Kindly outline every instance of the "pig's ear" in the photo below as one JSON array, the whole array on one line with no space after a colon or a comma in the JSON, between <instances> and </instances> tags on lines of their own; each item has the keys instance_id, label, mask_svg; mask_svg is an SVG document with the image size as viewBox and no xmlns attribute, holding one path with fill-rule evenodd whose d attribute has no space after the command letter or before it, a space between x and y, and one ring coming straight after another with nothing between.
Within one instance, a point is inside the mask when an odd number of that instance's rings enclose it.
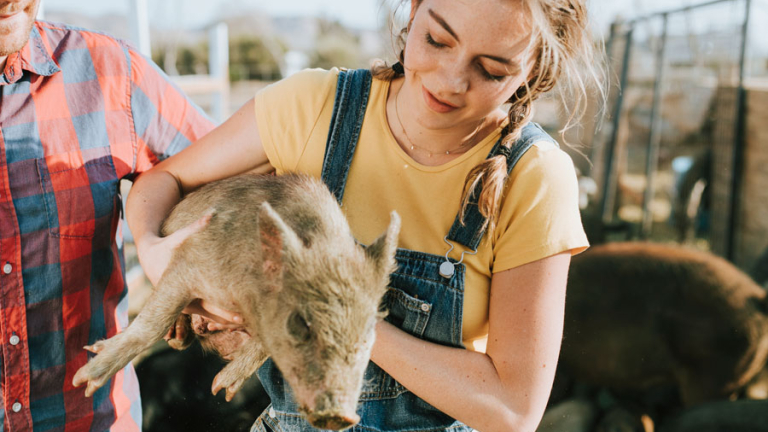
<instances>
[{"instance_id":1,"label":"pig's ear","mask_svg":"<svg viewBox=\"0 0 768 432\"><path fill-rule=\"evenodd\" d=\"M388 276L395 268L395 261L394 257L396 252L398 237L400 229L401 221L397 212L393 211L390 215L390 223L386 231L366 249L366 254L375 265L378 272L383 276Z\"/></svg>"},{"instance_id":2,"label":"pig's ear","mask_svg":"<svg viewBox=\"0 0 768 432\"><path fill-rule=\"evenodd\" d=\"M300 240L294 232L273 209L268 203L264 202L260 207L258 220L264 276L270 282L273 289L279 289L282 285L282 278L285 262L295 256L301 246Z\"/></svg>"}]
</instances>

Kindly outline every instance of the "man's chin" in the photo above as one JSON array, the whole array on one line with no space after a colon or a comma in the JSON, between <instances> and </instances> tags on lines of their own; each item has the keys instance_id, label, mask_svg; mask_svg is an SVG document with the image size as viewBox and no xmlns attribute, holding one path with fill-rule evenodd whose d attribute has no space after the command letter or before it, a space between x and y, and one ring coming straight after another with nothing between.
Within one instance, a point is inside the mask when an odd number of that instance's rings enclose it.
<instances>
[{"instance_id":1,"label":"man's chin","mask_svg":"<svg viewBox=\"0 0 768 432\"><path fill-rule=\"evenodd\" d=\"M0 57L4 57L19 51L27 44L34 21L20 29L10 29L13 31L6 32L2 25L0 25Z\"/></svg>"},{"instance_id":2,"label":"man's chin","mask_svg":"<svg viewBox=\"0 0 768 432\"><path fill-rule=\"evenodd\" d=\"M31 30L34 24L37 5L35 2L31 2L25 9L4 18L0 18L0 57L4 57L19 51L25 46L29 38Z\"/></svg>"},{"instance_id":3,"label":"man's chin","mask_svg":"<svg viewBox=\"0 0 768 432\"><path fill-rule=\"evenodd\" d=\"M2 41L0 45L0 57L5 57L10 55L19 51L26 45L28 38L21 41L20 43L11 45L6 43L6 41Z\"/></svg>"}]
</instances>

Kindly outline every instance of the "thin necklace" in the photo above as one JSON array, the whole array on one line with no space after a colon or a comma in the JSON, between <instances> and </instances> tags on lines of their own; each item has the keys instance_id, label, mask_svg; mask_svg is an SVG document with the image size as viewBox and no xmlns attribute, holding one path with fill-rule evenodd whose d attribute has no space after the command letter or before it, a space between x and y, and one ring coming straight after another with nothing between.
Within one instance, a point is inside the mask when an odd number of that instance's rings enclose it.
<instances>
[{"instance_id":1,"label":"thin necklace","mask_svg":"<svg viewBox=\"0 0 768 432\"><path fill-rule=\"evenodd\" d=\"M440 153L435 153L428 149L421 146L415 145L408 135L404 127L399 115L399 96L402 86L397 93L395 102L396 104L396 116L402 131L409 145L411 150L418 149L422 151L427 153L430 158L434 155ZM449 155L456 152L461 149L472 141L480 128L481 121L478 126L469 138L456 148L451 149L444 152L445 155Z\"/></svg>"}]
</instances>

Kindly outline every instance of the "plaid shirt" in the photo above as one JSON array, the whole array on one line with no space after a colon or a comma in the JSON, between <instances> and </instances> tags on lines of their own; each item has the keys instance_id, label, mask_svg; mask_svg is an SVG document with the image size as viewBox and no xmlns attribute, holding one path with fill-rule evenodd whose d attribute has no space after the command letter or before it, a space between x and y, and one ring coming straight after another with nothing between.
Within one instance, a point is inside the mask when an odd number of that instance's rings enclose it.
<instances>
[{"instance_id":1,"label":"plaid shirt","mask_svg":"<svg viewBox=\"0 0 768 432\"><path fill-rule=\"evenodd\" d=\"M121 205L118 187L121 179L130 179L209 131L214 125L173 86L162 72L125 43L105 35L46 22L37 22L32 28L30 40L22 50L9 56L0 81L0 309L2 408L4 431L126 431L141 430L141 407L136 376L130 364L91 398L84 398L84 387L74 389L71 383L75 372L89 360L83 346L114 335L127 325L128 305L122 251L116 241Z\"/></svg>"}]
</instances>

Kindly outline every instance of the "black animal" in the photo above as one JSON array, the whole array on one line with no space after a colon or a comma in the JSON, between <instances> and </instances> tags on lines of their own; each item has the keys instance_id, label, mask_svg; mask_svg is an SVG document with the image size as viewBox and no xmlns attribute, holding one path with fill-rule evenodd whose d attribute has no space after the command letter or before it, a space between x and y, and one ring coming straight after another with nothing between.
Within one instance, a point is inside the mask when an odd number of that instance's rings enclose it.
<instances>
[{"instance_id":1,"label":"black animal","mask_svg":"<svg viewBox=\"0 0 768 432\"><path fill-rule=\"evenodd\" d=\"M160 342L164 347L155 352L140 362L136 369L140 385L143 410L143 431L148 432L208 432L212 431L247 432L258 416L269 403L269 398L255 375L247 380L231 402L226 402L224 394L220 392L216 397L211 394L211 383L214 377L226 363L216 355L204 352L197 342L184 351L171 350L164 342Z\"/></svg>"}]
</instances>

